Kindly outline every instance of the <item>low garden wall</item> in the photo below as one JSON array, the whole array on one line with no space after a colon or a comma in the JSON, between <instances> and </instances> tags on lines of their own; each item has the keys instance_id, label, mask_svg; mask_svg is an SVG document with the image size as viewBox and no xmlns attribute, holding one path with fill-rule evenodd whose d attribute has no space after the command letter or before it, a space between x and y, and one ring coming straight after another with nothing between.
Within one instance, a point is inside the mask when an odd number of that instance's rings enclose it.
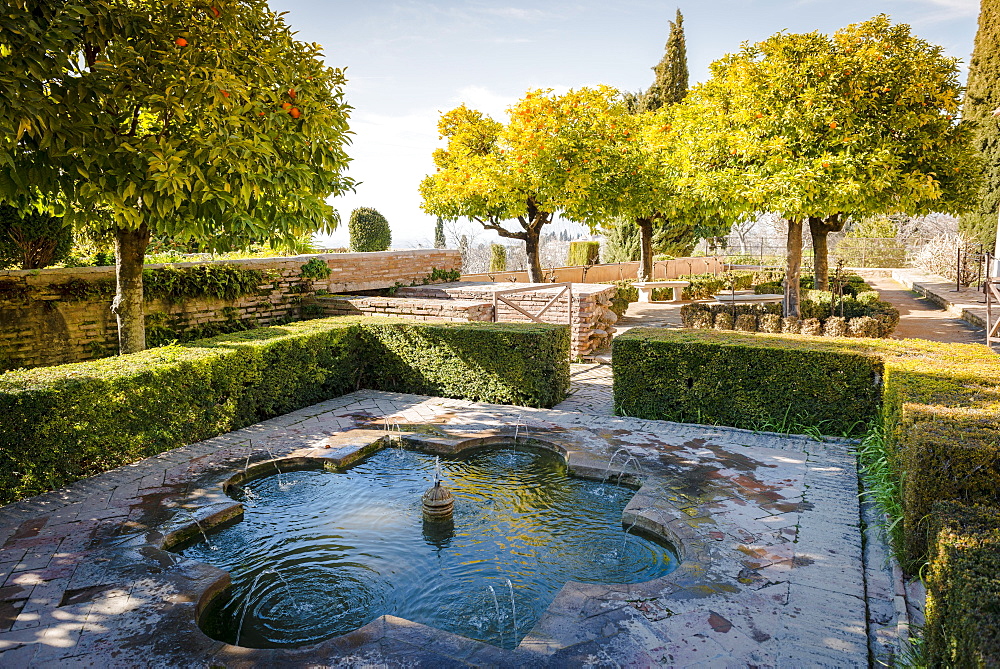
<instances>
[{"instance_id":1,"label":"low garden wall","mask_svg":"<svg viewBox=\"0 0 1000 669\"><path fill-rule=\"evenodd\" d=\"M435 270L456 271L462 266L458 250L416 249L373 253L345 253L147 266L145 276L147 303L147 341L153 346L293 320L302 316L301 299L318 291L336 292L378 289L425 280ZM117 323L110 311L115 275L114 267L0 271L0 370L91 360L114 354L118 348ZM324 264L330 273L321 271Z\"/></svg>"},{"instance_id":2,"label":"low garden wall","mask_svg":"<svg viewBox=\"0 0 1000 669\"><path fill-rule=\"evenodd\" d=\"M573 301L571 306L567 294L559 298L541 317L543 322L555 324L570 324L570 354L577 359L607 345L611 338L618 317L611 308L611 303L617 291L617 286L611 285L573 283L572 289ZM511 289L519 289L535 286L540 290L509 294L504 297L528 313L536 314L555 297L560 288L542 284L462 282L399 288L396 297L407 298L456 300L487 302L492 306L495 292ZM495 316L498 322L532 322L528 317L508 305L500 303Z\"/></svg>"},{"instance_id":3,"label":"low garden wall","mask_svg":"<svg viewBox=\"0 0 1000 669\"><path fill-rule=\"evenodd\" d=\"M1000 358L984 346L911 340L829 339L804 336L724 333L708 331L635 328L614 340L613 351L615 405L617 413L645 418L723 424L746 428L860 434L868 422L878 425L891 478L900 491L902 540L894 544L905 569L914 575L928 559L932 580L928 591L927 636L931 666L991 666L1000 662L995 633L1000 601L1000 585L995 571L983 569L987 548L1000 546L1000 517L979 514L974 522L962 509L981 504L1000 506ZM949 616L959 610L966 621L989 621L985 628L960 630ZM955 503L946 514L935 503Z\"/></svg>"},{"instance_id":4,"label":"low garden wall","mask_svg":"<svg viewBox=\"0 0 1000 669\"><path fill-rule=\"evenodd\" d=\"M75 480L362 388L422 394L504 404L550 407L562 400L569 388L568 328L543 324L423 323L388 319L344 317L297 322L88 362L8 372L0 376L0 505L62 486Z\"/></svg>"},{"instance_id":5,"label":"low garden wall","mask_svg":"<svg viewBox=\"0 0 1000 669\"><path fill-rule=\"evenodd\" d=\"M569 266L544 269L545 279L552 282L601 283L637 278L639 261L630 262L597 264L586 266ZM654 261L652 275L654 280L668 280L693 274L718 274L723 272L726 267L723 257L707 256ZM487 281L527 283L529 279L527 270L508 271L504 271L462 275L462 280L483 282Z\"/></svg>"}]
</instances>

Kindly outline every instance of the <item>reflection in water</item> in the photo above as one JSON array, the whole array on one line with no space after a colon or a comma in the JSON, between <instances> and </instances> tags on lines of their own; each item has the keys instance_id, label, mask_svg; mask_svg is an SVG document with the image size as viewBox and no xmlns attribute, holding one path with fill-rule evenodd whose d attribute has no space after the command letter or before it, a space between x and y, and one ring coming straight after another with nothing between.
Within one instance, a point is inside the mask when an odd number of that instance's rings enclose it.
<instances>
[{"instance_id":1,"label":"reflection in water","mask_svg":"<svg viewBox=\"0 0 1000 669\"><path fill-rule=\"evenodd\" d=\"M247 484L256 505L247 509L242 522L213 534L215 552L198 543L182 551L184 555L229 570L233 584L204 615L202 625L211 636L232 643L255 647L299 646L348 632L387 613L511 649L529 631L567 580L613 583L641 582L663 575L675 567L675 556L661 545L635 536L625 541L620 514L634 493L626 488L568 477L560 457L520 446L516 449L482 450L464 458L442 462L444 483L454 492L455 508L452 522L424 522L420 497L433 477L434 457L410 451L383 450L343 473L316 471L287 472Z\"/></svg>"}]
</instances>

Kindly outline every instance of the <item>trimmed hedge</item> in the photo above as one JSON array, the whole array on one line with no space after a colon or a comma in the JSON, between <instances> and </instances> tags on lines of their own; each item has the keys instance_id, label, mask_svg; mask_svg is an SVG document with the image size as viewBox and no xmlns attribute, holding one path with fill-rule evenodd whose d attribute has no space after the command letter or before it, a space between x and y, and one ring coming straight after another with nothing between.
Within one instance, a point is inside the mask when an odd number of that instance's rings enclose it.
<instances>
[{"instance_id":1,"label":"trimmed hedge","mask_svg":"<svg viewBox=\"0 0 1000 669\"><path fill-rule=\"evenodd\" d=\"M597 264L599 262L600 250L598 241L574 241L569 243L567 262L567 266L581 266Z\"/></svg>"},{"instance_id":2,"label":"trimmed hedge","mask_svg":"<svg viewBox=\"0 0 1000 669\"><path fill-rule=\"evenodd\" d=\"M931 567L928 574L925 643L927 665L933 667L1000 667L1000 521L1000 507L968 506L953 502L935 504L931 520Z\"/></svg>"},{"instance_id":3,"label":"trimmed hedge","mask_svg":"<svg viewBox=\"0 0 1000 669\"><path fill-rule=\"evenodd\" d=\"M882 365L880 357L845 349L823 341L810 341L778 335L760 336L646 328L635 328L613 340L614 402L617 413L649 419L728 425L753 429L764 427L818 426L828 434L860 434L877 412Z\"/></svg>"},{"instance_id":4,"label":"trimmed hedge","mask_svg":"<svg viewBox=\"0 0 1000 669\"><path fill-rule=\"evenodd\" d=\"M539 324L429 323L359 317L334 317L260 329L88 362L0 374L0 504L62 486L72 481L361 388L421 393L479 401L549 407L562 400L569 387L569 334L566 327Z\"/></svg>"},{"instance_id":5,"label":"trimmed hedge","mask_svg":"<svg viewBox=\"0 0 1000 669\"><path fill-rule=\"evenodd\" d=\"M809 291L809 298L801 302L801 320L810 322L808 329L801 334L823 334L828 336L887 337L891 335L899 321L899 311L889 303L877 301L878 293L864 293L872 298L855 298L848 296L838 300L835 307L831 307L831 293L819 291ZM772 319L760 320L766 314L781 314L781 306L777 304L736 304L695 302L681 306L680 313L683 327L698 328L733 329L733 327L718 327L718 315L729 313L734 322L744 315L753 317L753 321L746 319L748 327L734 329L752 332L778 333L787 330L772 323Z\"/></svg>"}]
</instances>

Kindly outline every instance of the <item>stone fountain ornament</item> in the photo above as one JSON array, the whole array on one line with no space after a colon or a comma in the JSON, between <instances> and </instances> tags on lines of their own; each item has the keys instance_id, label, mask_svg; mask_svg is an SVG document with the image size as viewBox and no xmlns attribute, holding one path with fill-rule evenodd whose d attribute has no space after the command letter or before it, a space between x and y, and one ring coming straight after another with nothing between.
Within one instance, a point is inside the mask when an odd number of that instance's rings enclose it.
<instances>
[{"instance_id":1,"label":"stone fountain ornament","mask_svg":"<svg viewBox=\"0 0 1000 669\"><path fill-rule=\"evenodd\" d=\"M440 472L440 459L436 458L434 484L422 495L423 514L425 520L434 521L447 521L451 519L454 506L454 497L447 487L441 485Z\"/></svg>"}]
</instances>

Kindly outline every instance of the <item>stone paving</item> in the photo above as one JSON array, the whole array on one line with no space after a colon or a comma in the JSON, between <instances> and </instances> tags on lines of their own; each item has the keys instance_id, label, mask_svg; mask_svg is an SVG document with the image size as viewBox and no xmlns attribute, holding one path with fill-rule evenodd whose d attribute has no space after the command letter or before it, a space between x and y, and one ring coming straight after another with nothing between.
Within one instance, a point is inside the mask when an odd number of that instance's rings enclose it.
<instances>
[{"instance_id":1,"label":"stone paving","mask_svg":"<svg viewBox=\"0 0 1000 669\"><path fill-rule=\"evenodd\" d=\"M893 585L879 565L865 567L855 460L847 443L617 417L578 411L533 409L361 390L210 440L181 448L0 509L0 666L258 666L264 664L378 666L776 666L867 666L891 645ZM180 557L164 548L196 531L194 518L206 527L239 516L242 508L223 493L223 484L250 464L251 472L271 457L338 466L364 454L385 434L378 428L385 417L403 425L434 423L437 438L408 434L413 445L447 454L511 434L519 416L535 443L564 453L574 474L597 479L607 475L610 458L621 452L611 473L642 484L622 520L673 542L682 558L677 571L649 583L632 585L568 584L516 651L507 651L387 615L353 633L296 650L255 650L228 646L203 635L194 622L202 604L228 581L225 572ZM869 635L873 606L886 636ZM600 377L604 370L574 366L574 374Z\"/></svg>"}]
</instances>

